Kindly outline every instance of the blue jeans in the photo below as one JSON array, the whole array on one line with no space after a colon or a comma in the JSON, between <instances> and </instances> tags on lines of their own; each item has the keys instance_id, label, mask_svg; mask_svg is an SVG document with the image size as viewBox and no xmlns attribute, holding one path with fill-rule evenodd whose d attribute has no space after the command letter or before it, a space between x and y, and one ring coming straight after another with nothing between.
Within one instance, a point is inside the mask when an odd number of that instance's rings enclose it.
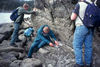
<instances>
[{"instance_id":1,"label":"blue jeans","mask_svg":"<svg viewBox=\"0 0 100 67\"><path fill-rule=\"evenodd\" d=\"M12 35L10 44L11 44L15 43L18 38L18 34L20 27L21 24L20 23L16 23L15 21L14 26L14 30Z\"/></svg>"},{"instance_id":2,"label":"blue jeans","mask_svg":"<svg viewBox=\"0 0 100 67\"><path fill-rule=\"evenodd\" d=\"M31 58L32 56L32 54L35 50L36 48L36 50L40 48L45 45L46 45L46 42L45 41L37 40L39 41L35 41L33 42L31 47L30 48L29 52L28 53L28 57Z\"/></svg>"},{"instance_id":3,"label":"blue jeans","mask_svg":"<svg viewBox=\"0 0 100 67\"><path fill-rule=\"evenodd\" d=\"M76 26L75 33L74 32L73 46L75 55L76 63L80 65L83 65L83 56L84 56L84 62L88 65L90 65L92 62L92 49L93 35L93 29L90 29L89 27L89 29L83 25L81 26ZM85 47L85 51L84 55L83 55L82 51L83 43Z\"/></svg>"}]
</instances>

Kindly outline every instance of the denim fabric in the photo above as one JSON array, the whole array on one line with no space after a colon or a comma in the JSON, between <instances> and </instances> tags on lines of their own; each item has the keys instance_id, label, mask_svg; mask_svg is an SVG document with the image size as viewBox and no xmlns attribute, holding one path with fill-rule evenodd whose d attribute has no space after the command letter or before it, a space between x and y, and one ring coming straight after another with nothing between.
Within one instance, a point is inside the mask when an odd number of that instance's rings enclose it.
<instances>
[{"instance_id":1,"label":"denim fabric","mask_svg":"<svg viewBox=\"0 0 100 67\"><path fill-rule=\"evenodd\" d=\"M18 34L19 30L21 24L20 23L16 23L15 21L14 25L14 29L11 40L10 44L11 44L15 43L18 38Z\"/></svg>"},{"instance_id":2,"label":"denim fabric","mask_svg":"<svg viewBox=\"0 0 100 67\"><path fill-rule=\"evenodd\" d=\"M31 58L32 57L32 53L36 50L35 49L37 50L46 44L46 42L45 41L37 40L39 41L35 41L33 42L31 47L30 48L29 52L28 53L28 57Z\"/></svg>"},{"instance_id":3,"label":"denim fabric","mask_svg":"<svg viewBox=\"0 0 100 67\"><path fill-rule=\"evenodd\" d=\"M40 40L40 39L44 41L49 44L51 42L47 39L50 37L54 39L55 41L56 39L56 38L52 30L49 28L50 30L48 34L46 34L43 32L43 28L46 27L50 27L47 25L44 25L40 26L40 27L37 32L37 35L36 40Z\"/></svg>"},{"instance_id":4,"label":"denim fabric","mask_svg":"<svg viewBox=\"0 0 100 67\"><path fill-rule=\"evenodd\" d=\"M73 46L75 54L76 63L80 65L83 65L84 62L89 65L91 62L92 64L92 49L93 35L93 29L88 28L83 25L81 26L76 26L75 33L74 32ZM82 49L84 43L85 49L85 53L83 56ZM84 55L84 60L85 60L83 63L83 57Z\"/></svg>"}]
</instances>

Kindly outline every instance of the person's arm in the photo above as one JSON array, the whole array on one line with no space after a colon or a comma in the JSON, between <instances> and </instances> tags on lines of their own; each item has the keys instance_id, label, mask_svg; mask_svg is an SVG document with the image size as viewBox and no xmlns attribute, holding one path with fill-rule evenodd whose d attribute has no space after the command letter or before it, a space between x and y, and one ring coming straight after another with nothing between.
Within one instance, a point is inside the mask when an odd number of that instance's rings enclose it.
<instances>
[{"instance_id":1,"label":"person's arm","mask_svg":"<svg viewBox=\"0 0 100 67\"><path fill-rule=\"evenodd\" d=\"M23 14L32 14L37 13L35 11L31 11L25 10L24 9Z\"/></svg>"},{"instance_id":2,"label":"person's arm","mask_svg":"<svg viewBox=\"0 0 100 67\"><path fill-rule=\"evenodd\" d=\"M58 41L57 41L55 36L53 32L52 31L51 29L50 31L50 36L56 41L54 41L57 46L59 45Z\"/></svg>"},{"instance_id":3,"label":"person's arm","mask_svg":"<svg viewBox=\"0 0 100 67\"><path fill-rule=\"evenodd\" d=\"M72 13L71 18L72 22L74 19L75 21L78 15L79 15L79 11L80 7L78 3L75 7L75 8Z\"/></svg>"},{"instance_id":4,"label":"person's arm","mask_svg":"<svg viewBox=\"0 0 100 67\"><path fill-rule=\"evenodd\" d=\"M20 8L19 13L24 14L33 14L37 12L31 10L29 10L31 11L27 10L26 11L23 7L23 9L21 9Z\"/></svg>"},{"instance_id":5,"label":"person's arm","mask_svg":"<svg viewBox=\"0 0 100 67\"><path fill-rule=\"evenodd\" d=\"M50 30L50 33L49 33L52 38L56 41L56 38L52 30Z\"/></svg>"},{"instance_id":6,"label":"person's arm","mask_svg":"<svg viewBox=\"0 0 100 67\"><path fill-rule=\"evenodd\" d=\"M43 30L43 26L41 26L38 31L37 34L42 40L49 44L51 42L45 38L42 34Z\"/></svg>"}]
</instances>

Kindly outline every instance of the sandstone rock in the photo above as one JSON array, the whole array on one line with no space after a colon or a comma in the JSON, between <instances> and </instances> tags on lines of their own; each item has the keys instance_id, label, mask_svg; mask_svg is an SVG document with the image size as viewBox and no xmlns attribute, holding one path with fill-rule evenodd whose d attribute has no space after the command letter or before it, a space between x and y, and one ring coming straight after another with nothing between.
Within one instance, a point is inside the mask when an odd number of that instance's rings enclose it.
<instances>
[{"instance_id":1,"label":"sandstone rock","mask_svg":"<svg viewBox=\"0 0 100 67\"><path fill-rule=\"evenodd\" d=\"M42 62L39 60L34 58L28 59L30 58L23 60L20 66L21 67L42 67Z\"/></svg>"}]
</instances>

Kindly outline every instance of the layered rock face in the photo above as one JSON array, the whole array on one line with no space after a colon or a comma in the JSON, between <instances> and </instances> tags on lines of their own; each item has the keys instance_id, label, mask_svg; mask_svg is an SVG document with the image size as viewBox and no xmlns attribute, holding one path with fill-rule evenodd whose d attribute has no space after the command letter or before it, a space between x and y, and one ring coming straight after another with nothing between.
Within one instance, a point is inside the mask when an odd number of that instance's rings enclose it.
<instances>
[{"instance_id":1,"label":"layered rock face","mask_svg":"<svg viewBox=\"0 0 100 67\"><path fill-rule=\"evenodd\" d=\"M73 34L71 30L70 32L70 21L71 23L70 18L71 13L75 6L75 4L74 6L71 2L71 0L35 0L35 6L40 9L39 13L38 14L36 17L33 15L32 14L31 18L34 28L36 25L36 29L41 25L48 24L54 31L56 35L56 36L60 42L61 41L64 45L65 46L73 48L72 47ZM93 63L94 67L99 67L100 60L100 56L99 58L100 54L99 51L100 47L98 46L100 46L99 41L100 43L99 39L100 37L100 33L99 29L95 29L94 34L93 49Z\"/></svg>"}]
</instances>

